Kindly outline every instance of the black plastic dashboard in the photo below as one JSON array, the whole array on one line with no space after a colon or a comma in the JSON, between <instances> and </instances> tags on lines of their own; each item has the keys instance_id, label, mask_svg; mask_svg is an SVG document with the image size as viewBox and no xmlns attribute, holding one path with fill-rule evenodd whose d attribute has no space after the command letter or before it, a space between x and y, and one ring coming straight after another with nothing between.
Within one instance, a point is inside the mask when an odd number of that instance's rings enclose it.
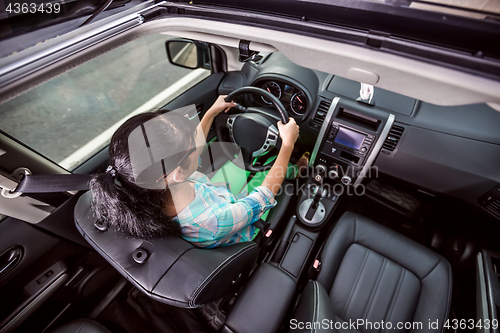
<instances>
[{"instance_id":1,"label":"black plastic dashboard","mask_svg":"<svg viewBox=\"0 0 500 333\"><path fill-rule=\"evenodd\" d=\"M280 85L282 102L290 108L290 99L296 92L306 97L306 109L301 113L293 112L289 113L301 124L301 138L299 143L306 149L312 150L329 106L337 96L342 101L356 104L359 109L369 112L378 112L395 115L394 122L380 153L374 163L379 172L413 184L419 189L434 195L448 195L465 201L477 207L486 206L478 200L500 183L500 113L485 104L480 104L448 107L430 104L375 87L372 105L356 102L360 88L360 83L298 66L278 52L265 57L257 63L247 63L240 72L229 73L219 88L219 93L227 93L241 86L249 85L261 87L270 81ZM293 94L282 95L286 85L293 88ZM249 100L259 106L265 106L265 102ZM500 211L497 216L489 212L500 220Z\"/></svg>"}]
</instances>

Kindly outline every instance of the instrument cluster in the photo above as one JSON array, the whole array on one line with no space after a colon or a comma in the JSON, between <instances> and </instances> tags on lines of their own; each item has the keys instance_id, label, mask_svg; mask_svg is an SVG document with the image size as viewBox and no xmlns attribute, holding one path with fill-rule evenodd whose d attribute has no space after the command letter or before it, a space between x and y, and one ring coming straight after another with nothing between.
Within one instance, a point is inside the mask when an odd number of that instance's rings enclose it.
<instances>
[{"instance_id":1,"label":"instrument cluster","mask_svg":"<svg viewBox=\"0 0 500 333\"><path fill-rule=\"evenodd\" d=\"M254 83L254 86L261 88L269 92L278 98L283 104L286 110L297 116L302 116L306 113L308 106L308 99L304 91L289 83L279 80L265 80ZM260 97L254 96L254 100L259 104L263 106L269 106L273 104L264 97Z\"/></svg>"}]
</instances>

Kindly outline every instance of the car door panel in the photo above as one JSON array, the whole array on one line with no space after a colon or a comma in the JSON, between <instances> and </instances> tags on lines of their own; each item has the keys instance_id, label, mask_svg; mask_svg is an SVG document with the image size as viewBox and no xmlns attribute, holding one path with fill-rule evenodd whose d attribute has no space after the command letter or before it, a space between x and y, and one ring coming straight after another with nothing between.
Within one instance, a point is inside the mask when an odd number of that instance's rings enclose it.
<instances>
[{"instance_id":1,"label":"car door panel","mask_svg":"<svg viewBox=\"0 0 500 333\"><path fill-rule=\"evenodd\" d=\"M90 249L82 237L78 235L79 239L72 235L72 228L76 232L73 220L73 207L79 195L76 195L60 207L45 220L36 225L31 224L12 218L7 218L0 223L0 253L15 247L21 249L22 256L13 269L0 278L0 294L2 298L0 305L0 332L25 331L43 331L55 318L59 316L71 306L77 309L81 308L88 312L118 279L118 275L106 261ZM67 239L62 238L52 232L64 235Z\"/></svg>"},{"instance_id":2,"label":"car door panel","mask_svg":"<svg viewBox=\"0 0 500 333\"><path fill-rule=\"evenodd\" d=\"M13 218L6 218L0 225L0 253L13 248L18 248L21 252L21 258L11 270L0 279L0 292L2 299L0 306L0 332L11 331L21 323L59 288L63 285L68 278L68 266L63 262L73 256L81 256L88 250L82 251L82 247L60 239L40 230L32 225Z\"/></svg>"}]
</instances>

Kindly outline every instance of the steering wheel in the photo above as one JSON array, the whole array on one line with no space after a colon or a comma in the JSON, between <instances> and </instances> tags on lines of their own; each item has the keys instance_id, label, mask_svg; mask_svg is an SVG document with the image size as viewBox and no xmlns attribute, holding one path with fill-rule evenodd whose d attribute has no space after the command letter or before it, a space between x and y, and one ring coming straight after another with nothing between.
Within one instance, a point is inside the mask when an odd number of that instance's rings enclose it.
<instances>
[{"instance_id":1,"label":"steering wheel","mask_svg":"<svg viewBox=\"0 0 500 333\"><path fill-rule=\"evenodd\" d=\"M266 165L259 165L255 166L251 163L255 158L271 150L275 147L281 148L281 140L277 127L277 123L280 119L284 124L288 123L289 119L288 113L282 103L274 95L267 91L260 88L248 86L237 89L230 93L225 99L228 103L237 97L249 93L261 96L270 101L279 114L279 117L272 109L260 107L244 107L238 104L234 109L238 110L239 114L232 114L220 113L217 117L215 121L216 130L218 138L223 138L223 128L227 129L232 143L241 149L243 159L246 171L257 172L261 172L270 169L274 163L274 161ZM235 152L230 150L228 146L222 145L221 149L229 160L233 160Z\"/></svg>"}]
</instances>

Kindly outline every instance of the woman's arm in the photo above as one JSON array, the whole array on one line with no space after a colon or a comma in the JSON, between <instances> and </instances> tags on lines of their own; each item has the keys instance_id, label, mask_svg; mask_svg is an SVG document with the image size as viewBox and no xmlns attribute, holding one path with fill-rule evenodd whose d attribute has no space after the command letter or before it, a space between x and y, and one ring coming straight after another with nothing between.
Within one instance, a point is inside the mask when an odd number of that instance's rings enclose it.
<instances>
[{"instance_id":1,"label":"woman's arm","mask_svg":"<svg viewBox=\"0 0 500 333\"><path fill-rule=\"evenodd\" d=\"M232 102L225 102L224 98L228 95L220 95L214 103L210 108L205 114L201 120L198 126L198 130L200 137L203 132L203 138L205 141L209 132L214 119L217 115L223 111L227 111L232 107L236 106L236 103Z\"/></svg>"},{"instance_id":2,"label":"woman's arm","mask_svg":"<svg viewBox=\"0 0 500 333\"><path fill-rule=\"evenodd\" d=\"M262 185L270 190L273 194L275 196L278 192L286 175L287 167L297 139L299 134L299 127L293 118L289 118L289 122L286 124L282 124L282 121L278 122L279 133L282 139L282 145L274 164L267 175L262 184Z\"/></svg>"},{"instance_id":3,"label":"woman's arm","mask_svg":"<svg viewBox=\"0 0 500 333\"><path fill-rule=\"evenodd\" d=\"M278 121L278 126L282 142L282 146L273 166L268 173L261 186L256 187L249 195L231 204L229 203L224 207L219 207L219 213L217 217L217 221L218 225L215 229L214 240L219 241L228 235L235 233L258 220L265 212L276 205L275 197L279 190L284 179L288 165L289 160L299 133L299 128L294 119L290 117L290 121L285 125Z\"/></svg>"}]
</instances>

